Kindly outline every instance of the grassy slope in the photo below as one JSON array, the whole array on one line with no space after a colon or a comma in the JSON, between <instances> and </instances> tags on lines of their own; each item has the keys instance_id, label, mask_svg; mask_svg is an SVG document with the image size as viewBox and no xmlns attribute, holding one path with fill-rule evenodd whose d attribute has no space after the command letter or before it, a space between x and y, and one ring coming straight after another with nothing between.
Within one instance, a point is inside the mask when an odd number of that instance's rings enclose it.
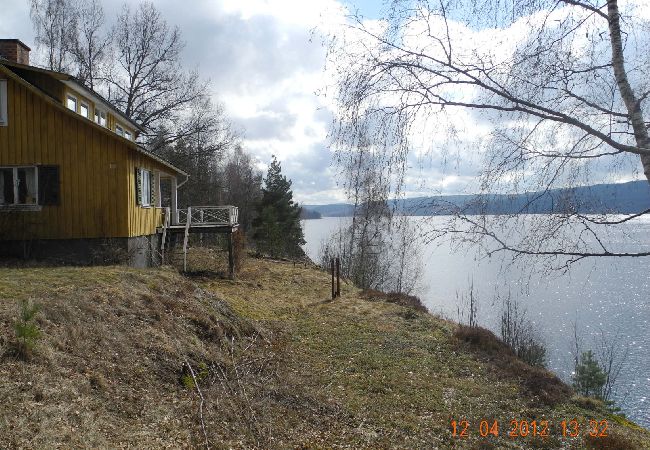
<instances>
[{"instance_id":1,"label":"grassy slope","mask_svg":"<svg viewBox=\"0 0 650 450\"><path fill-rule=\"evenodd\" d=\"M205 428L211 444L217 447L336 447L479 448L581 448L586 448L583 438L561 440L558 427L551 428L549 439L507 438L509 419L547 419L556 424L563 419L608 418L610 433L626 440L634 448L650 448L650 434L622 421L617 423L596 406L589 410L571 400L551 407L536 399L517 379L498 370L486 355L479 356L466 344L454 337L455 324L398 305L361 298L355 288L344 286L343 298L328 302L328 274L288 263L248 260L237 281L206 279L186 280L170 270L140 270L117 267L104 268L0 269L0 344L3 354L0 366L0 448L25 447L127 447L148 448L198 446L205 440L199 419L199 398L182 362L189 361L200 380ZM12 323L17 314L16 301L27 297L35 298L44 306L38 320L43 333L39 349L30 363L11 357ZM499 440L479 439L477 422L483 418L501 421ZM450 437L449 420L467 418L472 425L470 439L460 440ZM613 440L601 448L614 448Z\"/></svg>"}]
</instances>

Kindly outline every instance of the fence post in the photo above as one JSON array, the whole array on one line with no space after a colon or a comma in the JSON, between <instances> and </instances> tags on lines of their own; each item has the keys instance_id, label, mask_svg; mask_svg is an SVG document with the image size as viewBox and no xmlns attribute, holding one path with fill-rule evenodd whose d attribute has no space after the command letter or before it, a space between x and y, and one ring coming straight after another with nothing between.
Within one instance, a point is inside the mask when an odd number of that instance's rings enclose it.
<instances>
[{"instance_id":1,"label":"fence post","mask_svg":"<svg viewBox=\"0 0 650 450\"><path fill-rule=\"evenodd\" d=\"M234 258L233 235L232 228L228 235L228 250L229 272L229 277L231 280L235 280L235 263Z\"/></svg>"},{"instance_id":2,"label":"fence post","mask_svg":"<svg viewBox=\"0 0 650 450\"><path fill-rule=\"evenodd\" d=\"M336 259L336 296L340 298L340 259L338 256Z\"/></svg>"},{"instance_id":3,"label":"fence post","mask_svg":"<svg viewBox=\"0 0 650 450\"><path fill-rule=\"evenodd\" d=\"M336 295L335 288L335 263L334 258L331 258L331 279L332 299L334 299Z\"/></svg>"}]
</instances>

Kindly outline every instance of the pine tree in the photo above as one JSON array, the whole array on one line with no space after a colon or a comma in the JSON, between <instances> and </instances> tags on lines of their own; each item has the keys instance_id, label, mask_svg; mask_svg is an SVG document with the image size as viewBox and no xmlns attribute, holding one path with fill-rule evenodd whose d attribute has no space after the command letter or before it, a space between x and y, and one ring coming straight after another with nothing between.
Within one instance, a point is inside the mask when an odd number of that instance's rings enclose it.
<instances>
[{"instance_id":1,"label":"pine tree","mask_svg":"<svg viewBox=\"0 0 650 450\"><path fill-rule=\"evenodd\" d=\"M576 365L573 377L573 385L577 392L584 396L591 397L602 398L602 393L603 387L606 381L606 375L600 367L591 350L582 353L580 360Z\"/></svg>"},{"instance_id":2,"label":"pine tree","mask_svg":"<svg viewBox=\"0 0 650 450\"><path fill-rule=\"evenodd\" d=\"M281 165L273 155L273 160L268 170L265 180L265 187L262 191L262 198L257 208L257 217L254 222L254 237L259 252L267 254L272 257L280 257L284 256L293 257L305 255L300 245L306 244L300 222L301 207L293 201L293 194L291 190L291 182L281 172Z\"/></svg>"}]
</instances>

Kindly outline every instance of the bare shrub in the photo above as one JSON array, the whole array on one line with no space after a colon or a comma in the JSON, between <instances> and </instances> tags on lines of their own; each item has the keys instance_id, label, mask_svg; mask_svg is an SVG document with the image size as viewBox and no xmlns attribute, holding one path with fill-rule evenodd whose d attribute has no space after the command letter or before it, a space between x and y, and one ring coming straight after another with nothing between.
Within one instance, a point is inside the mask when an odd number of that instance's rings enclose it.
<instances>
[{"instance_id":1,"label":"bare shrub","mask_svg":"<svg viewBox=\"0 0 650 450\"><path fill-rule=\"evenodd\" d=\"M476 292L475 291L473 278L469 284L469 288L466 293L460 293L456 290L456 300L458 320L461 323L465 322L465 316L468 316L466 321L469 327L476 327L477 325L478 306L479 300Z\"/></svg>"},{"instance_id":2,"label":"bare shrub","mask_svg":"<svg viewBox=\"0 0 650 450\"><path fill-rule=\"evenodd\" d=\"M503 309L501 317L501 337L504 343L509 346L518 357L532 366L544 367L546 362L546 348L541 339L532 322L527 319L525 310L521 309L519 303L514 299L509 292L503 302Z\"/></svg>"},{"instance_id":3,"label":"bare shrub","mask_svg":"<svg viewBox=\"0 0 650 450\"><path fill-rule=\"evenodd\" d=\"M396 304L414 309L421 312L428 312L428 310L419 297L396 292L385 293L377 290L365 290L360 295L360 297L368 300L383 301Z\"/></svg>"},{"instance_id":4,"label":"bare shrub","mask_svg":"<svg viewBox=\"0 0 650 450\"><path fill-rule=\"evenodd\" d=\"M596 437L587 434L584 438L586 448L596 450L635 450L639 448L626 438L619 435L596 436Z\"/></svg>"},{"instance_id":5,"label":"bare shrub","mask_svg":"<svg viewBox=\"0 0 650 450\"><path fill-rule=\"evenodd\" d=\"M481 327L471 327L464 325L459 325L454 334L456 338L468 345L469 349L485 359L489 364L493 365L500 375L515 379L521 383L527 393L532 396L532 400L542 405L553 406L566 401L572 394L571 388L564 383L555 375L544 368L532 366L518 358L512 349L490 331Z\"/></svg>"}]
</instances>

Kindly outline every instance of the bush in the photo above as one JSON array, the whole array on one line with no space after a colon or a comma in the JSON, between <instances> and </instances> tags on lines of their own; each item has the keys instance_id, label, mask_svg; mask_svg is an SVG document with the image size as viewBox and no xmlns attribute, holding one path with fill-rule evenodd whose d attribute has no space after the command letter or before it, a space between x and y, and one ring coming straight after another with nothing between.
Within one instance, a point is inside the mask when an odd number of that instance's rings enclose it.
<instances>
[{"instance_id":1,"label":"bush","mask_svg":"<svg viewBox=\"0 0 650 450\"><path fill-rule=\"evenodd\" d=\"M418 311L427 313L428 310L419 297L400 293L393 292L385 293L377 290L367 289L362 292L360 297L369 300L378 300L396 304L414 309Z\"/></svg>"},{"instance_id":2,"label":"bush","mask_svg":"<svg viewBox=\"0 0 650 450\"><path fill-rule=\"evenodd\" d=\"M501 318L501 337L504 343L509 346L520 359L533 366L538 367L545 367L546 361L546 348L537 333L534 326L526 317L525 311L520 309L518 303L508 295L503 303L503 310Z\"/></svg>"},{"instance_id":3,"label":"bush","mask_svg":"<svg viewBox=\"0 0 650 450\"><path fill-rule=\"evenodd\" d=\"M601 450L634 450L638 448L635 445L624 437L617 435L611 435L594 437L588 434L584 437L586 449Z\"/></svg>"},{"instance_id":4,"label":"bush","mask_svg":"<svg viewBox=\"0 0 650 450\"><path fill-rule=\"evenodd\" d=\"M40 305L32 303L33 302L24 299L21 303L20 317L14 324L14 328L16 335L16 342L15 349L18 356L26 360L31 358L36 345L37 340L40 335L40 331L34 320L36 315L40 309Z\"/></svg>"},{"instance_id":5,"label":"bush","mask_svg":"<svg viewBox=\"0 0 650 450\"><path fill-rule=\"evenodd\" d=\"M456 338L468 345L472 351L476 352L494 366L499 375L517 379L529 394L535 396L542 405L552 406L567 401L571 396L571 389L556 376L542 367L535 367L521 360L512 349L490 331L481 327L472 327L460 324L454 334Z\"/></svg>"},{"instance_id":6,"label":"bush","mask_svg":"<svg viewBox=\"0 0 650 450\"><path fill-rule=\"evenodd\" d=\"M582 353L580 360L576 365L573 377L573 385L575 390L580 394L589 397L602 398L603 388L607 379L607 376L598 363L591 350Z\"/></svg>"}]
</instances>

